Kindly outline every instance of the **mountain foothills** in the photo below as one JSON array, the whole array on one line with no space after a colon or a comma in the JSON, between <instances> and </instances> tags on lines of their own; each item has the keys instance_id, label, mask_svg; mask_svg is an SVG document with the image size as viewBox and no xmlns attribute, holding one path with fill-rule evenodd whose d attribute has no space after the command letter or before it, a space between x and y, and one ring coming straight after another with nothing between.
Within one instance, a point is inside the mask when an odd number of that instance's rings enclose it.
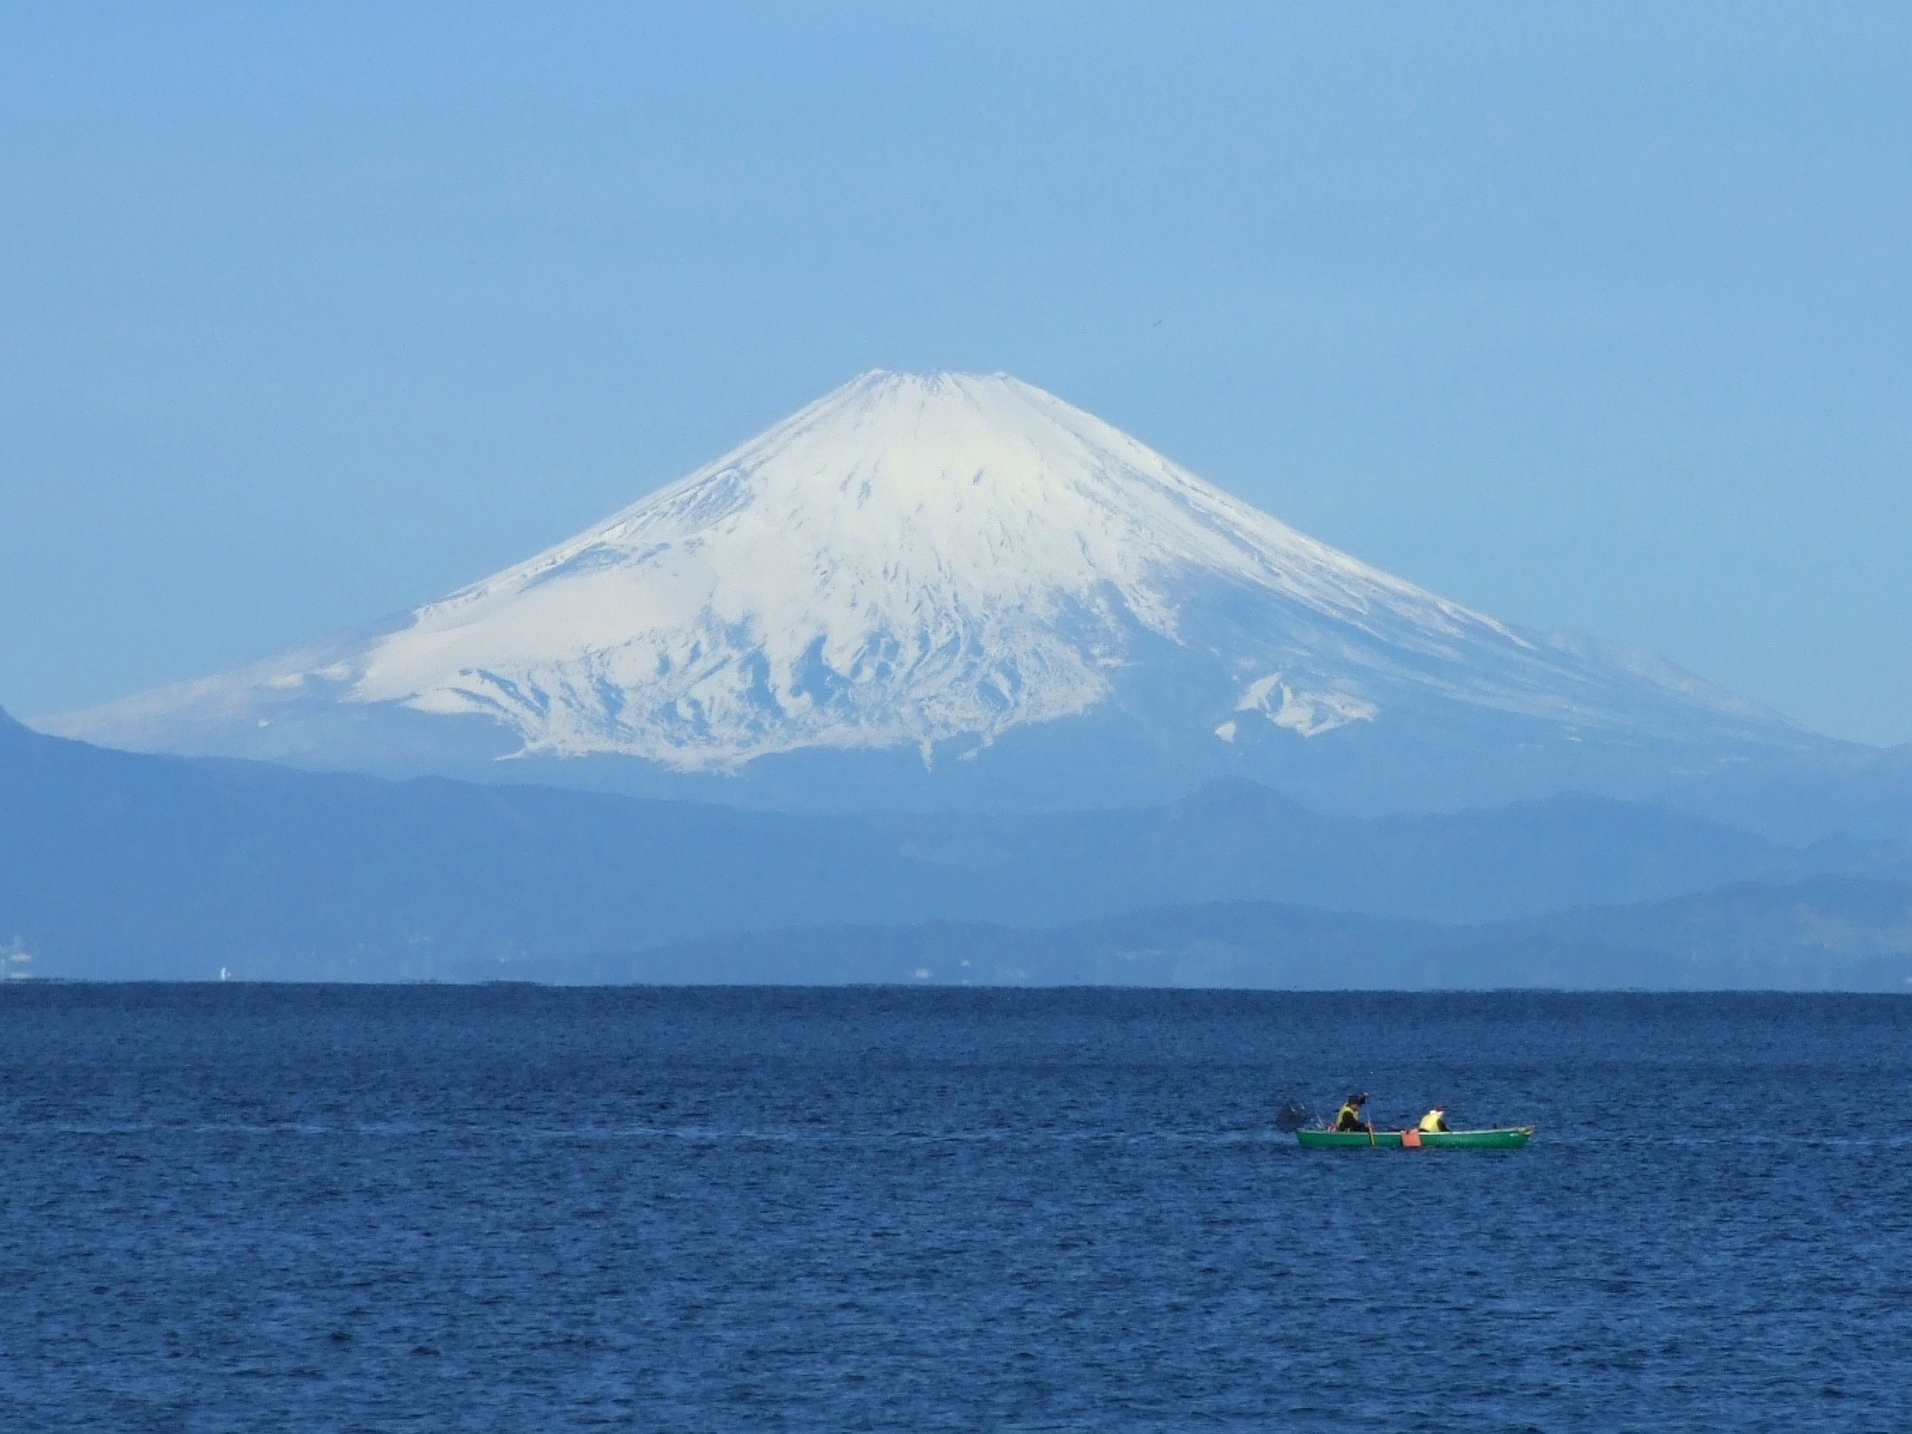
<instances>
[{"instance_id":1,"label":"mountain foothills","mask_svg":"<svg viewBox=\"0 0 1912 1434\"><path fill-rule=\"evenodd\" d=\"M35 733L0 716L0 945L13 975L123 978L388 979L1076 981L1247 985L1704 984L1901 989L1912 972L1912 845L1844 838L1797 848L1663 807L1575 795L1439 816L1328 817L1243 781L1218 782L1168 806L1029 815L788 814L559 789L422 779L399 782L220 759L181 759L108 750Z\"/></svg>"},{"instance_id":2,"label":"mountain foothills","mask_svg":"<svg viewBox=\"0 0 1912 1434\"><path fill-rule=\"evenodd\" d=\"M524 970L548 981L761 984L798 969L812 980L840 982L1045 985L1079 984L1284 989L1391 990L1536 987L1591 989L1912 991L1912 886L1844 877L1820 877L1787 886L1745 883L1680 898L1616 908L1588 908L1518 921L1456 926L1328 912L1271 903L1223 903L1150 910L1048 930L940 922L899 928L851 927L748 933L622 954L529 964Z\"/></svg>"},{"instance_id":3,"label":"mountain foothills","mask_svg":"<svg viewBox=\"0 0 1912 1434\"><path fill-rule=\"evenodd\" d=\"M860 377L694 473L519 565L361 633L315 643L254 666L38 723L52 733L148 752L250 758L373 774L485 777L796 810L1045 810L1166 804L1219 777L1267 783L1324 811L1368 813L1491 805L1572 790L1641 798L1720 778L1711 798L1743 822L1767 770L1872 760L1649 656L1507 625L1363 564L1236 500L1093 416L1010 376L873 374Z\"/></svg>"}]
</instances>

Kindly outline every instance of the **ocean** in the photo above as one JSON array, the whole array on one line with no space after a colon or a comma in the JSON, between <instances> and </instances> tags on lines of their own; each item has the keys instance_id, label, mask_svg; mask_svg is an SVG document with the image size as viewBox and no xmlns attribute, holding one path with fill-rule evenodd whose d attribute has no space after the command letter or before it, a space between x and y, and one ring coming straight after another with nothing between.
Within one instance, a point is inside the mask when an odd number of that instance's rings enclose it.
<instances>
[{"instance_id":1,"label":"ocean","mask_svg":"<svg viewBox=\"0 0 1912 1434\"><path fill-rule=\"evenodd\" d=\"M10 1431L423 1430L1912 1430L1912 997L1556 994L1327 995L1212 991L35 985L0 987L0 1428ZM1355 1087L1395 1126L1442 1102L1455 1125L1538 1124L1521 1152L1303 1151L1272 1120L1291 1096L1326 1114Z\"/></svg>"}]
</instances>

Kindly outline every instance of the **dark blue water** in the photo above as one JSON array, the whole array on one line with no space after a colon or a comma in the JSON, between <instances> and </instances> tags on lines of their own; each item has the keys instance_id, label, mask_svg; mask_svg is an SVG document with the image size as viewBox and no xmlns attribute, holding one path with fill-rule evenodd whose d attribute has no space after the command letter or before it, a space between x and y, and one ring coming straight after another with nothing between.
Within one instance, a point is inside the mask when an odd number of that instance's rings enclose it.
<instances>
[{"instance_id":1,"label":"dark blue water","mask_svg":"<svg viewBox=\"0 0 1912 1434\"><path fill-rule=\"evenodd\" d=\"M0 989L0 1427L9 1430L1124 1429L1912 1429L1912 999L1892 997L1369 996L1083 991L704 991L210 986ZM1353 1084L1370 1089L1384 1119L1444 1100L1457 1124L1539 1122L1540 1136L1523 1152L1303 1152L1268 1123L1290 1093L1328 1107Z\"/></svg>"}]
</instances>

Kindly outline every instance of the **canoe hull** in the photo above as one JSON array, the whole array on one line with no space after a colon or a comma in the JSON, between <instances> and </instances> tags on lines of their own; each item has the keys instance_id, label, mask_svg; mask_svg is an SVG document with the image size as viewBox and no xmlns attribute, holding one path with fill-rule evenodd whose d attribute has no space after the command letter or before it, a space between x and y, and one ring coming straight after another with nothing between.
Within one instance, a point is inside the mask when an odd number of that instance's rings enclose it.
<instances>
[{"instance_id":1,"label":"canoe hull","mask_svg":"<svg viewBox=\"0 0 1912 1434\"><path fill-rule=\"evenodd\" d=\"M1420 1145L1424 1148L1516 1149L1523 1147L1535 1132L1535 1126L1487 1130L1420 1133ZM1403 1148L1402 1131L1350 1132L1302 1130L1295 1132L1299 1143L1305 1147L1350 1148Z\"/></svg>"}]
</instances>

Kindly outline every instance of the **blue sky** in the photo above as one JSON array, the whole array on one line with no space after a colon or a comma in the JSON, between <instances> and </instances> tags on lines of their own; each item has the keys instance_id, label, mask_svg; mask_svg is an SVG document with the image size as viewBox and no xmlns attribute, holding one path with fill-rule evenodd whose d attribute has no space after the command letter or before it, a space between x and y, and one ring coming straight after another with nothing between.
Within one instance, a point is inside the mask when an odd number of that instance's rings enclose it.
<instances>
[{"instance_id":1,"label":"blue sky","mask_svg":"<svg viewBox=\"0 0 1912 1434\"><path fill-rule=\"evenodd\" d=\"M210 671L440 595L578 529L868 367L1005 370L1055 391L1321 539L1498 617L1649 648L1830 733L1872 742L1912 741L1912 9L1902 6L1257 4L1143 8L1111 4L704 6L75 6L11 3L0 21L0 706L31 716Z\"/></svg>"}]
</instances>

